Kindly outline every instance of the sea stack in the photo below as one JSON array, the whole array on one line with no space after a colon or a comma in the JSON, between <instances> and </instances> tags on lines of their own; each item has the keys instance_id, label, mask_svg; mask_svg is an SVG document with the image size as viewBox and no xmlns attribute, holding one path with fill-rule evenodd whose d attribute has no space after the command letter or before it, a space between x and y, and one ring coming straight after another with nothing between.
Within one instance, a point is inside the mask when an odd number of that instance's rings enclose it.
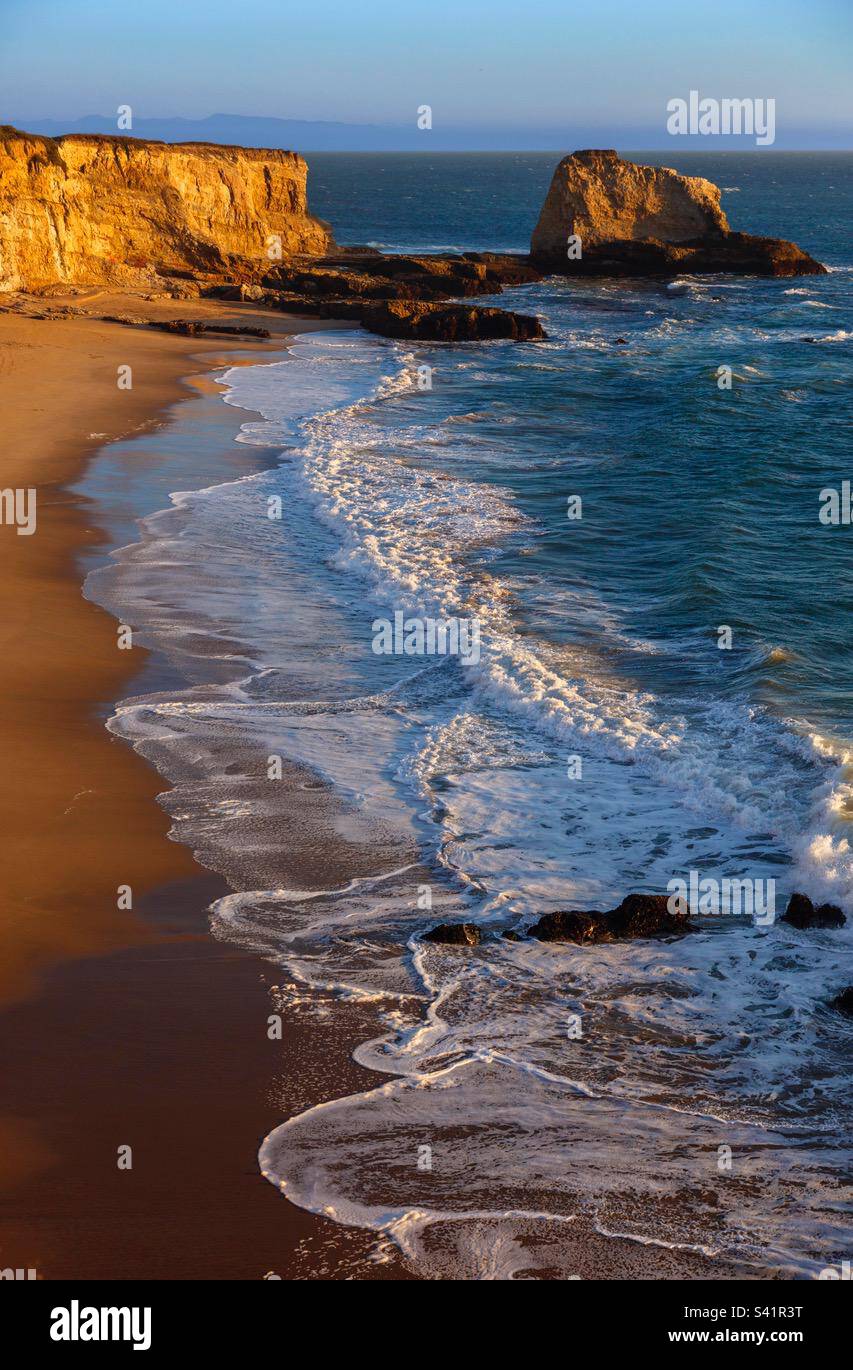
<instances>
[{"instance_id":1,"label":"sea stack","mask_svg":"<svg viewBox=\"0 0 853 1370\"><path fill-rule=\"evenodd\" d=\"M720 188L704 178L683 176L670 168L639 165L620 158L614 150L583 150L566 157L558 164L531 240L531 260L537 266L555 273L618 276L669 276L684 272L728 272L780 276L825 273L825 268L791 242L732 231L720 204Z\"/></svg>"}]
</instances>

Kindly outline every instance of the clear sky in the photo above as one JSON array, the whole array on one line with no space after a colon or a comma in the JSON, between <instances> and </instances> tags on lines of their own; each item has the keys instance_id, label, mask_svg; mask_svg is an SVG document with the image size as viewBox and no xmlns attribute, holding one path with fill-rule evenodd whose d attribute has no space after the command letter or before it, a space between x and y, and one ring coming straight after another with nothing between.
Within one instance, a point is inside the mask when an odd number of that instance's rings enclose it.
<instances>
[{"instance_id":1,"label":"clear sky","mask_svg":"<svg viewBox=\"0 0 853 1370\"><path fill-rule=\"evenodd\" d=\"M645 130L660 124L667 100L696 88L704 95L775 98L778 128L818 147L853 128L853 0L554 0L217 0L0 0L0 119L22 123L28 118L76 119L87 114L113 114L118 104L132 104L135 116L203 116L216 112L388 124L412 123L414 106L427 102L446 127L532 129L565 124Z\"/></svg>"}]
</instances>

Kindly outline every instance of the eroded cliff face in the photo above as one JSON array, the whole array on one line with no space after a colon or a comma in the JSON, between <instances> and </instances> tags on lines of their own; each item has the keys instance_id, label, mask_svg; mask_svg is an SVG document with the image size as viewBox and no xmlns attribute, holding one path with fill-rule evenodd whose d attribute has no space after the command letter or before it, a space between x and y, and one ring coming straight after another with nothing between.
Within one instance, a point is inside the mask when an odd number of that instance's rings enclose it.
<instances>
[{"instance_id":1,"label":"eroded cliff face","mask_svg":"<svg viewBox=\"0 0 853 1370\"><path fill-rule=\"evenodd\" d=\"M614 150L588 150L575 153L563 159L556 169L530 244L532 253L566 252L567 236L577 234L585 247L613 240L658 240L672 244L730 231L727 219L720 206L720 190L712 182L701 178L681 176L672 169L638 165L621 159Z\"/></svg>"},{"instance_id":2,"label":"eroded cliff face","mask_svg":"<svg viewBox=\"0 0 853 1370\"><path fill-rule=\"evenodd\" d=\"M329 227L308 213L306 194L307 165L300 156L290 152L194 144L172 145L120 137L70 135L55 140L5 127L0 132L0 290L32 290L56 283L90 285L141 286L169 274L233 275L236 258L270 267L279 241L282 258L325 253L333 244Z\"/></svg>"}]
</instances>

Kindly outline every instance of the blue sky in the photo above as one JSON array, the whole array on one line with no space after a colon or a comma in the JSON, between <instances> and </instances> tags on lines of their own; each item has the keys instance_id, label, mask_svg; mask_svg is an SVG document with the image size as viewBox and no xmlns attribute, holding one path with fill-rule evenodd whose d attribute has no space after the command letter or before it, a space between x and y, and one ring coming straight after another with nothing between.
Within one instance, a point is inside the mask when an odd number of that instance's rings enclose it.
<instances>
[{"instance_id":1,"label":"blue sky","mask_svg":"<svg viewBox=\"0 0 853 1370\"><path fill-rule=\"evenodd\" d=\"M412 0L278 0L0 0L0 119L23 123L29 118L75 119L88 114L112 114L118 104L130 103L138 117L177 115L199 117L218 112L384 124L410 124L418 104L430 103L436 127L537 129L572 124L584 127L643 131L663 125L666 101L696 87L703 95L775 98L780 142L821 147L853 132L853 2L846 0L718 0L710 4L671 0Z\"/></svg>"}]
</instances>

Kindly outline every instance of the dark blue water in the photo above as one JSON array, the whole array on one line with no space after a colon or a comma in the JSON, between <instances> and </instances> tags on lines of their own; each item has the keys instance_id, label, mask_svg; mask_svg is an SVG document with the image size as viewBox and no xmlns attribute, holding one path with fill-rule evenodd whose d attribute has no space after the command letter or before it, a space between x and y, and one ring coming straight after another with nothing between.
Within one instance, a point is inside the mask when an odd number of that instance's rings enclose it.
<instances>
[{"instance_id":1,"label":"dark blue water","mask_svg":"<svg viewBox=\"0 0 853 1370\"><path fill-rule=\"evenodd\" d=\"M525 251L559 156L552 153L362 154L307 153L311 211L330 222L341 244L370 244L389 250L480 250ZM821 252L829 263L847 260L853 191L853 153L679 153L676 147L672 152L624 153L629 159L646 164L671 166L682 174L708 178L723 189L722 203L734 229L794 239L810 252Z\"/></svg>"},{"instance_id":2,"label":"dark blue water","mask_svg":"<svg viewBox=\"0 0 853 1370\"><path fill-rule=\"evenodd\" d=\"M853 154L646 156L718 182L733 227L791 237L835 269L828 277L786 281L686 279L669 285L552 283L511 293L505 303L541 313L554 340L546 367L528 350L491 355L486 416L476 427L478 441L492 448L476 474L509 481L520 504L546 531L525 569L551 582L588 584L618 610L625 632L670 650L636 665L640 678L657 690L710 688L725 695L746 691L758 700L796 709L841 732L850 724L850 679L837 668L852 659L850 532L819 523L820 490L839 485L848 470L851 342L849 229L853 208ZM343 241L378 241L393 248L524 249L554 166L552 153L443 156L317 155L311 159L311 200ZM444 365L432 396L419 397L420 410L439 421L468 397L469 377ZM587 516L567 530L564 494L581 494ZM717 624L734 629L731 654L717 650ZM595 635L595 625L566 622L561 636ZM717 387L719 366L733 368L732 390ZM551 460L544 478L530 464L545 452Z\"/></svg>"}]
</instances>

